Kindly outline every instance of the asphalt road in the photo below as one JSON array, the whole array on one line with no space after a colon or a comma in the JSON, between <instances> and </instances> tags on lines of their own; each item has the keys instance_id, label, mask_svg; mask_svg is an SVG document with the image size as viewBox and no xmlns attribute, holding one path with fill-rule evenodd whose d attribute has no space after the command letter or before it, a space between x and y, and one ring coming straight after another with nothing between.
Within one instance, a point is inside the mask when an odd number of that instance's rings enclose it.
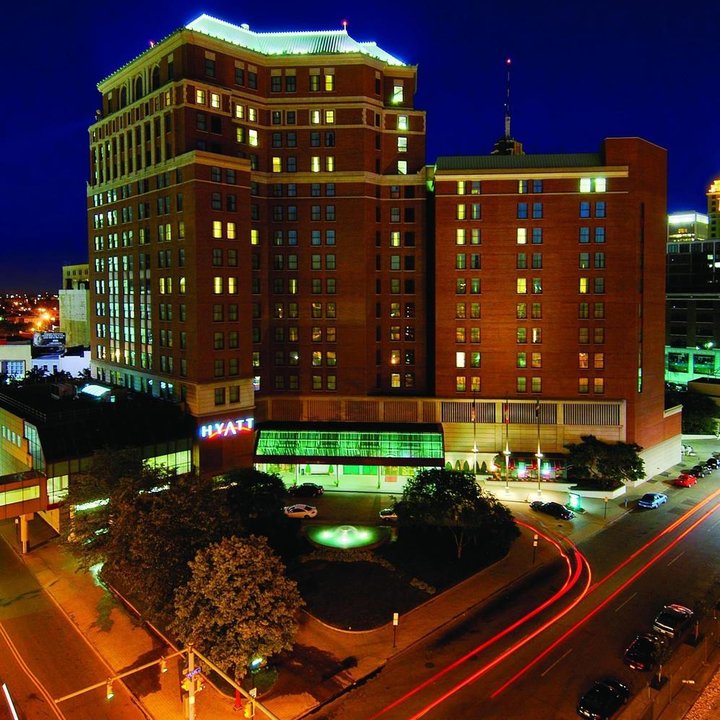
<instances>
[{"instance_id":1,"label":"asphalt road","mask_svg":"<svg viewBox=\"0 0 720 720\"><path fill-rule=\"evenodd\" d=\"M375 678L320 713L317 717L338 720L409 720L424 717L442 720L449 718L563 720L577 717L575 709L579 697L597 678L610 675L629 683L637 693L647 686L651 674L631 670L622 663L622 653L637 632L648 630L659 607L671 601L693 606L719 578L713 569L720 549L720 498L713 499L703 511L696 505L720 486L715 474L693 489L652 488L669 492L670 503L652 511L632 512L581 546L592 568L592 577L583 576L591 591L559 621L523 646L517 645L557 611L579 598L579 591L569 594L561 603L444 675L398 706L382 711L417 686L498 633L560 587L563 573L549 575L520 597L508 598L508 605L481 612L391 660ZM679 646L663 670L670 675L684 648ZM671 531L666 529L695 507L697 511ZM519 677L495 697L494 693L518 673ZM612 572L637 551L637 555L619 571ZM428 711L429 707L446 693L448 697ZM705 511L712 511L705 520L700 518ZM690 525L697 520L698 526L689 531Z\"/></svg>"},{"instance_id":2,"label":"asphalt road","mask_svg":"<svg viewBox=\"0 0 720 720\"><path fill-rule=\"evenodd\" d=\"M111 703L106 700L104 684L111 672L75 628L72 623L47 595L13 550L0 539L0 676L8 685L24 720L134 720L146 718L120 683L116 683L115 696ZM52 701L96 683L104 683L101 687L63 702L54 709ZM5 705L4 698L0 698L0 708Z\"/></svg>"}]
</instances>

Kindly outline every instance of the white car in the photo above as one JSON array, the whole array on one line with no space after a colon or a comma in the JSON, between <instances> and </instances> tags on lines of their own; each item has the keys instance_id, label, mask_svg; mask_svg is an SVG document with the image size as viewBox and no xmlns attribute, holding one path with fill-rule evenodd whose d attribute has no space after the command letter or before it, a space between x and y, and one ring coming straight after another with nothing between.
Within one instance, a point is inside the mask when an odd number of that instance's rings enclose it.
<instances>
[{"instance_id":1,"label":"white car","mask_svg":"<svg viewBox=\"0 0 720 720\"><path fill-rule=\"evenodd\" d=\"M397 521L398 517L395 508L390 508L380 509L379 516L380 521L385 522L393 522Z\"/></svg>"},{"instance_id":2,"label":"white car","mask_svg":"<svg viewBox=\"0 0 720 720\"><path fill-rule=\"evenodd\" d=\"M304 504L298 504L290 506L284 507L283 511L286 516L292 518L313 518L317 516L317 508L313 506Z\"/></svg>"}]
</instances>

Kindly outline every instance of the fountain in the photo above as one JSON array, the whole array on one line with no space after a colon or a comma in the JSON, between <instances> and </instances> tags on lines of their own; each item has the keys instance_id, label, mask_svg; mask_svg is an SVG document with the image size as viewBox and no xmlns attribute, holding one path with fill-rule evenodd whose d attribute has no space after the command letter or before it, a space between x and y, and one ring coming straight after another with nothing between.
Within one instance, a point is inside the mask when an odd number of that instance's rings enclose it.
<instances>
[{"instance_id":1,"label":"fountain","mask_svg":"<svg viewBox=\"0 0 720 720\"><path fill-rule=\"evenodd\" d=\"M369 526L357 526L345 524L341 525L308 525L305 529L308 538L314 545L344 550L374 547L386 541L389 537L389 529L385 527Z\"/></svg>"}]
</instances>

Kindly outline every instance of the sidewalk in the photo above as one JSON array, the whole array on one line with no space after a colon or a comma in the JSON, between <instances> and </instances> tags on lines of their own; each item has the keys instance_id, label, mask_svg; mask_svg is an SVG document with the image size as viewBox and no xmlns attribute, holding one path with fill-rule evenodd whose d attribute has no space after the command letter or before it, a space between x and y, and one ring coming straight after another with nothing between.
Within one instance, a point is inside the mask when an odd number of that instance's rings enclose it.
<instances>
[{"instance_id":1,"label":"sidewalk","mask_svg":"<svg viewBox=\"0 0 720 720\"><path fill-rule=\"evenodd\" d=\"M364 632L349 632L331 628L302 612L293 658L297 656L297 672L283 673L276 687L260 701L281 720L299 719L318 706L340 695L346 689L381 669L388 659L412 646L426 636L531 575L556 557L556 550L543 540L534 549L532 534L523 528L522 534L503 560L400 617L395 632L391 623L381 628ZM37 517L30 524L30 553L22 558L42 586L117 674L160 658L167 650L163 643L123 608L110 602L109 593L88 574L75 572L73 560L50 538L52 531ZM180 690L182 664L177 659L168 662L169 672L161 675L155 666L123 680L146 710L149 717L159 720L183 720L185 716ZM584 512L572 521L569 539L579 544L625 515L634 506L621 498L605 504L601 499L584 500ZM219 720L243 715L233 710L233 699L223 695L209 685L197 698L197 717ZM18 548L14 525L1 523L0 534L13 548ZM551 518L537 514L533 519L550 527L556 522ZM555 497L551 490L543 490L543 499L564 501L567 497ZM672 476L673 469L649 481L658 484ZM633 499L648 488L642 486L630 491ZM526 499L517 498L517 505L527 507ZM257 719L265 715L258 710ZM516 502L508 502L512 510Z\"/></svg>"}]
</instances>

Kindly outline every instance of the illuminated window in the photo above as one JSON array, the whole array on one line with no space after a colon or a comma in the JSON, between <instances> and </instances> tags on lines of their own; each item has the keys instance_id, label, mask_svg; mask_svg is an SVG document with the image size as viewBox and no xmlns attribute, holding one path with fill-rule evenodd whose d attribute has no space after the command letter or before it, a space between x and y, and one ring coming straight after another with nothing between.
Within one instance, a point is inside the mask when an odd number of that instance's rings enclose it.
<instances>
[{"instance_id":1,"label":"illuminated window","mask_svg":"<svg viewBox=\"0 0 720 720\"><path fill-rule=\"evenodd\" d=\"M248 107L248 120L252 122L256 122L257 120L257 109L253 107Z\"/></svg>"},{"instance_id":2,"label":"illuminated window","mask_svg":"<svg viewBox=\"0 0 720 720\"><path fill-rule=\"evenodd\" d=\"M478 351L472 351L470 354L470 366L478 369L481 365L481 353Z\"/></svg>"},{"instance_id":3,"label":"illuminated window","mask_svg":"<svg viewBox=\"0 0 720 720\"><path fill-rule=\"evenodd\" d=\"M401 175L406 175L408 170L408 166L407 161L403 160L399 160L397 163L397 173Z\"/></svg>"},{"instance_id":4,"label":"illuminated window","mask_svg":"<svg viewBox=\"0 0 720 720\"><path fill-rule=\"evenodd\" d=\"M200 89L196 89L195 96L195 100L196 104L205 105L206 101L206 95L205 90Z\"/></svg>"},{"instance_id":5,"label":"illuminated window","mask_svg":"<svg viewBox=\"0 0 720 720\"><path fill-rule=\"evenodd\" d=\"M527 243L527 228L517 228L516 235L516 240L517 244L523 244L523 245Z\"/></svg>"},{"instance_id":6,"label":"illuminated window","mask_svg":"<svg viewBox=\"0 0 720 720\"><path fill-rule=\"evenodd\" d=\"M311 172L320 172L321 168L320 156L312 156L311 159Z\"/></svg>"},{"instance_id":7,"label":"illuminated window","mask_svg":"<svg viewBox=\"0 0 720 720\"><path fill-rule=\"evenodd\" d=\"M390 236L390 247L400 247L401 241L401 235L400 231L391 231Z\"/></svg>"},{"instance_id":8,"label":"illuminated window","mask_svg":"<svg viewBox=\"0 0 720 720\"><path fill-rule=\"evenodd\" d=\"M543 291L542 283L542 279L536 277L532 279L532 292L535 294L541 294Z\"/></svg>"},{"instance_id":9,"label":"illuminated window","mask_svg":"<svg viewBox=\"0 0 720 720\"><path fill-rule=\"evenodd\" d=\"M517 377L516 386L516 392L523 393L527 391L527 377Z\"/></svg>"},{"instance_id":10,"label":"illuminated window","mask_svg":"<svg viewBox=\"0 0 720 720\"><path fill-rule=\"evenodd\" d=\"M408 138L404 136L398 136L397 139L397 151L400 153L406 153L408 149Z\"/></svg>"},{"instance_id":11,"label":"illuminated window","mask_svg":"<svg viewBox=\"0 0 720 720\"><path fill-rule=\"evenodd\" d=\"M251 245L258 245L259 243L259 231L256 229L251 229Z\"/></svg>"},{"instance_id":12,"label":"illuminated window","mask_svg":"<svg viewBox=\"0 0 720 720\"><path fill-rule=\"evenodd\" d=\"M594 179L594 188L596 192L605 192L607 189L607 182L606 178L602 177L598 177Z\"/></svg>"},{"instance_id":13,"label":"illuminated window","mask_svg":"<svg viewBox=\"0 0 720 720\"><path fill-rule=\"evenodd\" d=\"M537 344L542 343L542 328L536 327L532 327L532 343Z\"/></svg>"},{"instance_id":14,"label":"illuminated window","mask_svg":"<svg viewBox=\"0 0 720 720\"><path fill-rule=\"evenodd\" d=\"M397 80L394 85L390 101L393 104L398 104L404 102L404 88L402 84Z\"/></svg>"},{"instance_id":15,"label":"illuminated window","mask_svg":"<svg viewBox=\"0 0 720 720\"><path fill-rule=\"evenodd\" d=\"M328 124L334 124L335 120L335 111L333 110L325 110L324 116L325 118L325 123Z\"/></svg>"},{"instance_id":16,"label":"illuminated window","mask_svg":"<svg viewBox=\"0 0 720 720\"><path fill-rule=\"evenodd\" d=\"M466 353L463 351L459 351L455 353L456 357L456 368L464 368L466 365Z\"/></svg>"},{"instance_id":17,"label":"illuminated window","mask_svg":"<svg viewBox=\"0 0 720 720\"><path fill-rule=\"evenodd\" d=\"M456 376L456 392L466 392L466 376Z\"/></svg>"},{"instance_id":18,"label":"illuminated window","mask_svg":"<svg viewBox=\"0 0 720 720\"><path fill-rule=\"evenodd\" d=\"M456 281L456 294L465 294L467 290L467 280L464 278L457 278Z\"/></svg>"},{"instance_id":19,"label":"illuminated window","mask_svg":"<svg viewBox=\"0 0 720 720\"><path fill-rule=\"evenodd\" d=\"M466 317L466 307L465 303L456 303L456 318L462 319Z\"/></svg>"},{"instance_id":20,"label":"illuminated window","mask_svg":"<svg viewBox=\"0 0 720 720\"><path fill-rule=\"evenodd\" d=\"M523 194L527 193L528 189L528 181L526 180L519 180L518 183L518 190L517 190L519 194Z\"/></svg>"},{"instance_id":21,"label":"illuminated window","mask_svg":"<svg viewBox=\"0 0 720 720\"><path fill-rule=\"evenodd\" d=\"M400 361L401 353L399 349L395 349L390 351L390 365L399 365Z\"/></svg>"},{"instance_id":22,"label":"illuminated window","mask_svg":"<svg viewBox=\"0 0 720 720\"><path fill-rule=\"evenodd\" d=\"M595 369L604 369L604 353L600 352L601 353L594 353L593 360L593 365Z\"/></svg>"},{"instance_id":23,"label":"illuminated window","mask_svg":"<svg viewBox=\"0 0 720 720\"><path fill-rule=\"evenodd\" d=\"M594 378L593 385L593 389L595 394L604 394L604 378Z\"/></svg>"},{"instance_id":24,"label":"illuminated window","mask_svg":"<svg viewBox=\"0 0 720 720\"><path fill-rule=\"evenodd\" d=\"M334 90L334 75L330 74L325 74L324 79L325 80L324 87L325 91L330 92Z\"/></svg>"},{"instance_id":25,"label":"illuminated window","mask_svg":"<svg viewBox=\"0 0 720 720\"><path fill-rule=\"evenodd\" d=\"M579 185L580 192L591 192L592 188L592 182L591 178L581 178Z\"/></svg>"},{"instance_id":26,"label":"illuminated window","mask_svg":"<svg viewBox=\"0 0 720 720\"><path fill-rule=\"evenodd\" d=\"M223 278L219 276L215 276L213 279L213 294L222 294L223 290Z\"/></svg>"},{"instance_id":27,"label":"illuminated window","mask_svg":"<svg viewBox=\"0 0 720 720\"><path fill-rule=\"evenodd\" d=\"M463 203L457 205L456 213L456 217L458 220L462 220L466 219L466 205Z\"/></svg>"},{"instance_id":28,"label":"illuminated window","mask_svg":"<svg viewBox=\"0 0 720 720\"><path fill-rule=\"evenodd\" d=\"M400 374L398 373L392 373L391 376L391 387L394 388L398 388L401 386L400 381Z\"/></svg>"},{"instance_id":29,"label":"illuminated window","mask_svg":"<svg viewBox=\"0 0 720 720\"><path fill-rule=\"evenodd\" d=\"M478 228L471 228L471 244L476 245L481 244L481 230Z\"/></svg>"},{"instance_id":30,"label":"illuminated window","mask_svg":"<svg viewBox=\"0 0 720 720\"><path fill-rule=\"evenodd\" d=\"M254 146L258 146L258 131L254 129L249 129L248 134L248 141L249 145Z\"/></svg>"},{"instance_id":31,"label":"illuminated window","mask_svg":"<svg viewBox=\"0 0 720 720\"><path fill-rule=\"evenodd\" d=\"M516 343L523 344L527 342L527 329L523 327L518 327L516 331Z\"/></svg>"},{"instance_id":32,"label":"illuminated window","mask_svg":"<svg viewBox=\"0 0 720 720\"><path fill-rule=\"evenodd\" d=\"M519 319L527 319L527 303L523 302L521 303L517 303L516 308L516 317Z\"/></svg>"},{"instance_id":33,"label":"illuminated window","mask_svg":"<svg viewBox=\"0 0 720 720\"><path fill-rule=\"evenodd\" d=\"M405 130L405 131L409 129L409 123L407 115L399 115L397 119L397 129L400 130Z\"/></svg>"},{"instance_id":34,"label":"illuminated window","mask_svg":"<svg viewBox=\"0 0 720 720\"><path fill-rule=\"evenodd\" d=\"M322 119L322 115L320 110L310 110L310 120L311 124L321 124Z\"/></svg>"},{"instance_id":35,"label":"illuminated window","mask_svg":"<svg viewBox=\"0 0 720 720\"><path fill-rule=\"evenodd\" d=\"M212 234L213 238L222 238L222 221L213 221Z\"/></svg>"},{"instance_id":36,"label":"illuminated window","mask_svg":"<svg viewBox=\"0 0 720 720\"><path fill-rule=\"evenodd\" d=\"M236 105L235 108L235 117L238 119L244 119L245 113L245 109L243 105Z\"/></svg>"},{"instance_id":37,"label":"illuminated window","mask_svg":"<svg viewBox=\"0 0 720 720\"><path fill-rule=\"evenodd\" d=\"M479 302L472 302L470 305L470 317L473 319L478 319L481 317L480 304Z\"/></svg>"},{"instance_id":38,"label":"illuminated window","mask_svg":"<svg viewBox=\"0 0 720 720\"><path fill-rule=\"evenodd\" d=\"M236 224L233 222L228 222L226 225L226 235L228 239L236 239Z\"/></svg>"},{"instance_id":39,"label":"illuminated window","mask_svg":"<svg viewBox=\"0 0 720 720\"><path fill-rule=\"evenodd\" d=\"M579 294L588 294L589 279L586 277L580 277L579 280Z\"/></svg>"},{"instance_id":40,"label":"illuminated window","mask_svg":"<svg viewBox=\"0 0 720 720\"><path fill-rule=\"evenodd\" d=\"M220 107L220 95L216 93L210 93L210 104L212 108L219 109Z\"/></svg>"},{"instance_id":41,"label":"illuminated window","mask_svg":"<svg viewBox=\"0 0 720 720\"><path fill-rule=\"evenodd\" d=\"M531 366L534 368L538 368L542 367L542 353L538 352L533 352L531 355Z\"/></svg>"},{"instance_id":42,"label":"illuminated window","mask_svg":"<svg viewBox=\"0 0 720 720\"><path fill-rule=\"evenodd\" d=\"M527 294L527 278L517 278L516 283L516 292L519 294Z\"/></svg>"},{"instance_id":43,"label":"illuminated window","mask_svg":"<svg viewBox=\"0 0 720 720\"><path fill-rule=\"evenodd\" d=\"M335 170L335 157L333 156L329 156L327 157L326 158L326 164L325 162L327 172L334 172Z\"/></svg>"},{"instance_id":44,"label":"illuminated window","mask_svg":"<svg viewBox=\"0 0 720 720\"><path fill-rule=\"evenodd\" d=\"M532 392L537 393L542 392L542 379L539 377L531 377L531 388Z\"/></svg>"},{"instance_id":45,"label":"illuminated window","mask_svg":"<svg viewBox=\"0 0 720 720\"><path fill-rule=\"evenodd\" d=\"M228 291L229 294L237 294L238 290L238 282L236 277L227 277Z\"/></svg>"},{"instance_id":46,"label":"illuminated window","mask_svg":"<svg viewBox=\"0 0 720 720\"><path fill-rule=\"evenodd\" d=\"M516 358L516 367L521 368L525 368L527 364L527 353L523 351L524 352L518 352Z\"/></svg>"},{"instance_id":47,"label":"illuminated window","mask_svg":"<svg viewBox=\"0 0 720 720\"><path fill-rule=\"evenodd\" d=\"M463 228L457 228L456 231L456 245L464 245L466 241L466 230Z\"/></svg>"},{"instance_id":48,"label":"illuminated window","mask_svg":"<svg viewBox=\"0 0 720 720\"><path fill-rule=\"evenodd\" d=\"M463 327L457 327L455 331L456 337L456 343L466 343L466 329Z\"/></svg>"},{"instance_id":49,"label":"illuminated window","mask_svg":"<svg viewBox=\"0 0 720 720\"><path fill-rule=\"evenodd\" d=\"M282 158L275 156L272 159L272 172L277 173L282 172Z\"/></svg>"},{"instance_id":50,"label":"illuminated window","mask_svg":"<svg viewBox=\"0 0 720 720\"><path fill-rule=\"evenodd\" d=\"M582 377L578 379L578 392L582 394L587 394L589 391L589 379L586 377Z\"/></svg>"},{"instance_id":51,"label":"illuminated window","mask_svg":"<svg viewBox=\"0 0 720 720\"><path fill-rule=\"evenodd\" d=\"M589 366L589 354L586 352L579 352L578 355L578 367L580 368L587 369Z\"/></svg>"}]
</instances>

